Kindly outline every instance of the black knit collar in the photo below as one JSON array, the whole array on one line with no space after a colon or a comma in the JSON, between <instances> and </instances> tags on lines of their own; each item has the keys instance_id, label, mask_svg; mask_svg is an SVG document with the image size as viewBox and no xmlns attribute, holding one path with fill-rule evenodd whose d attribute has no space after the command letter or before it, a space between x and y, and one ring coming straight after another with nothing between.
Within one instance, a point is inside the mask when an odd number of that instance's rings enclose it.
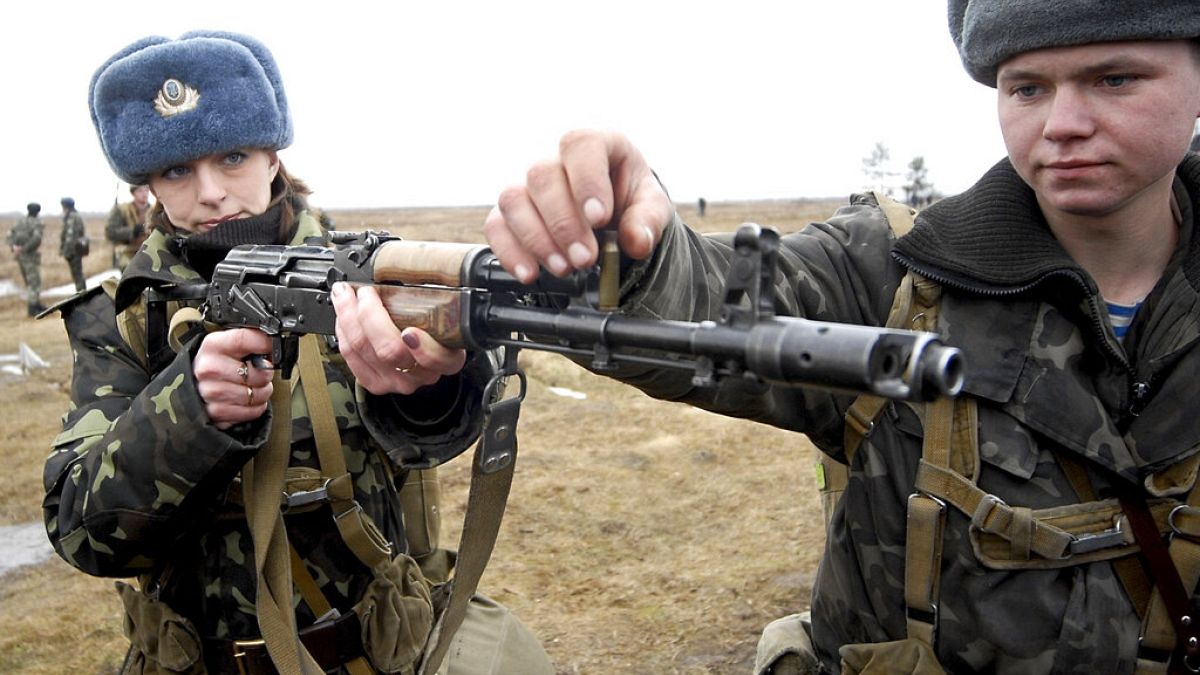
<instances>
[{"instance_id":1,"label":"black knit collar","mask_svg":"<svg viewBox=\"0 0 1200 675\"><path fill-rule=\"evenodd\" d=\"M282 206L278 204L263 213L252 217L227 221L206 232L182 237L177 240L181 257L195 270L206 279L211 279L215 266L224 259L233 248L240 245L255 244L277 244L286 241L286 237L280 238L280 218Z\"/></svg>"},{"instance_id":2,"label":"black knit collar","mask_svg":"<svg viewBox=\"0 0 1200 675\"><path fill-rule=\"evenodd\" d=\"M1006 158L997 164L966 192L940 201L921 212L912 231L897 242L893 253L906 266L942 282L984 292L1007 292L1035 286L1042 280L1055 275L1073 275L1080 279L1095 293L1094 282L1067 253L1052 233L1038 205L1033 191L1019 176ZM1180 238L1183 271L1193 287L1200 290L1200 237L1192 236L1197 205L1200 200L1200 157L1189 155L1178 167L1175 188L1185 229Z\"/></svg>"}]
</instances>

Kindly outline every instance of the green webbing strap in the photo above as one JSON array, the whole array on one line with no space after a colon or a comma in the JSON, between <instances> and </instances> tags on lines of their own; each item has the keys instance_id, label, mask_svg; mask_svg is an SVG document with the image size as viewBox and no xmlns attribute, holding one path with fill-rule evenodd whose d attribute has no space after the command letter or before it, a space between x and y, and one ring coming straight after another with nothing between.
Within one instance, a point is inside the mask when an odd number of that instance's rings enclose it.
<instances>
[{"instance_id":1,"label":"green webbing strap","mask_svg":"<svg viewBox=\"0 0 1200 675\"><path fill-rule=\"evenodd\" d=\"M432 630L425 651L425 659L417 672L421 675L433 675L439 668L462 621L492 552L499 529L512 481L517 449L516 426L525 386L524 374L516 370L516 350L506 351L505 368L497 374L485 389L483 397L486 407L483 432L476 449L472 466L472 476L457 559L453 579L448 583L449 597ZM521 392L515 397L492 402L493 395L506 375L514 373L520 376Z\"/></svg>"},{"instance_id":2,"label":"green webbing strap","mask_svg":"<svg viewBox=\"0 0 1200 675\"><path fill-rule=\"evenodd\" d=\"M945 519L945 504L919 489L908 498L906 527L904 592L906 605L907 635L934 647L936 640L939 589ZM954 400L942 398L926 406L925 433L922 462L949 465L949 448L954 418Z\"/></svg>"},{"instance_id":3,"label":"green webbing strap","mask_svg":"<svg viewBox=\"0 0 1200 675\"><path fill-rule=\"evenodd\" d=\"M321 669L299 640L292 604L292 578L289 560L289 546L278 497L283 490L290 449L291 420L290 409L291 388L277 373L273 383L271 406L273 418L266 446L243 467L243 477L246 514L254 549L256 577L256 613L263 640L273 663L282 675L318 675Z\"/></svg>"},{"instance_id":4,"label":"green webbing strap","mask_svg":"<svg viewBox=\"0 0 1200 675\"><path fill-rule=\"evenodd\" d=\"M354 499L353 482L347 469L320 353L317 334L307 334L300 339L297 369L313 430L322 474L331 479L326 486L334 519L343 540L360 561L371 570L391 560L391 546L374 523Z\"/></svg>"},{"instance_id":5,"label":"green webbing strap","mask_svg":"<svg viewBox=\"0 0 1200 675\"><path fill-rule=\"evenodd\" d=\"M957 472L949 468L932 464L923 460L918 468L917 487L919 491L935 497L956 508L972 519L972 526L982 531L997 534L1044 558L1055 560L1071 556L1071 546L1077 537L1072 533L1048 524L1026 514L1018 507L1013 507L987 493Z\"/></svg>"}]
</instances>

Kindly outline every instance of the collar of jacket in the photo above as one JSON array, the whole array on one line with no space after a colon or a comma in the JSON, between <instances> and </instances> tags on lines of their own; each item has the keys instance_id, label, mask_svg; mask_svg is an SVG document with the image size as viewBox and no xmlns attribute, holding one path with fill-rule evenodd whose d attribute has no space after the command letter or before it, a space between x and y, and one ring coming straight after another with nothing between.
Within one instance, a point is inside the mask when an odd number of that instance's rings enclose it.
<instances>
[{"instance_id":1,"label":"collar of jacket","mask_svg":"<svg viewBox=\"0 0 1200 675\"><path fill-rule=\"evenodd\" d=\"M1095 284L1079 265L1073 261L1052 234L1037 204L1035 194L1016 173L1008 159L998 163L966 192L940 201L919 213L911 233L897 241L893 253L902 264L945 285L974 292L1007 294L1030 290L1049 278L1074 277L1088 293L1097 293ZM1177 169L1176 189L1185 223L1191 223L1200 203L1200 156L1189 154ZM1200 238L1188 233L1181 235L1181 242L1188 250L1182 261L1183 272L1194 289L1200 290Z\"/></svg>"},{"instance_id":2,"label":"collar of jacket","mask_svg":"<svg viewBox=\"0 0 1200 675\"><path fill-rule=\"evenodd\" d=\"M1200 377L1200 359L1187 357L1200 334L1200 237L1195 236L1197 197L1200 192L1200 159L1189 155L1178 168L1175 191L1185 229L1165 276L1143 306L1142 337L1124 346L1131 365L1102 370L1073 342L1069 333L1047 329L1043 312L1047 300L1068 312L1096 305L1098 298L1084 299L1083 293L1097 294L1094 282L1066 253L1051 234L1031 192L1006 160L998 164L966 193L940 202L921 213L911 233L897 241L893 254L902 263L956 291L943 296L942 314L948 327L947 342L964 350L969 370L965 389L971 394L994 402L1022 425L1130 481L1137 481L1200 450L1200 418L1178 403L1194 397L1195 383ZM1130 386L1148 385L1149 403L1137 418L1127 414ZM1006 457L1031 475L1038 455L1026 452L1024 463ZM1078 293L1078 301L1066 300L1063 294Z\"/></svg>"},{"instance_id":3,"label":"collar of jacket","mask_svg":"<svg viewBox=\"0 0 1200 675\"><path fill-rule=\"evenodd\" d=\"M206 283L204 278L181 258L179 242L184 238L178 234L168 234L155 228L138 252L131 260L119 282L114 299L115 311L119 313L135 302L146 288L170 285L199 284ZM315 217L307 211L301 211L295 232L288 245L323 245L327 242L326 234Z\"/></svg>"}]
</instances>

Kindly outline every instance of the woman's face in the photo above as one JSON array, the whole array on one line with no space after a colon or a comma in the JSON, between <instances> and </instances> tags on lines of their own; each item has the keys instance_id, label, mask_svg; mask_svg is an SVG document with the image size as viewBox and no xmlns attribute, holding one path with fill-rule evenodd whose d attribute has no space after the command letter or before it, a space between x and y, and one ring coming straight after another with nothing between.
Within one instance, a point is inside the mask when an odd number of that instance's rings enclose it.
<instances>
[{"instance_id":1,"label":"woman's face","mask_svg":"<svg viewBox=\"0 0 1200 675\"><path fill-rule=\"evenodd\" d=\"M259 215L267 209L271 196L270 186L279 169L278 157L274 151L258 149L244 149L210 155L165 169L149 179L150 190L161 204L172 224L188 232L203 233L228 220L245 218Z\"/></svg>"}]
</instances>

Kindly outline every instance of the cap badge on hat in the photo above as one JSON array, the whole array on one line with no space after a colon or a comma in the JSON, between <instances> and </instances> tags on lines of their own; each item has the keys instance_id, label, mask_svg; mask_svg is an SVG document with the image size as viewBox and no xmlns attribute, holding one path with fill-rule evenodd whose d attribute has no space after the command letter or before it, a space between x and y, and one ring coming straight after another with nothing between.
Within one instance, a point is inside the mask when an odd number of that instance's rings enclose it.
<instances>
[{"instance_id":1,"label":"cap badge on hat","mask_svg":"<svg viewBox=\"0 0 1200 675\"><path fill-rule=\"evenodd\" d=\"M155 109L162 117L166 118L192 110L196 108L200 99L200 95L198 91L174 78L168 78L162 85L154 102Z\"/></svg>"}]
</instances>

